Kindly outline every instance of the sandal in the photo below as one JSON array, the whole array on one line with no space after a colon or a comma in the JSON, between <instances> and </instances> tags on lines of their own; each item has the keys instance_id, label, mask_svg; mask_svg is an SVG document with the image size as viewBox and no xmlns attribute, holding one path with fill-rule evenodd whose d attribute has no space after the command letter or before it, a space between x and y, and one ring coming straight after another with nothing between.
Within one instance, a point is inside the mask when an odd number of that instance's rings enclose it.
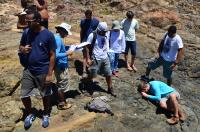
<instances>
[{"instance_id":1,"label":"sandal","mask_svg":"<svg viewBox=\"0 0 200 132\"><path fill-rule=\"evenodd\" d=\"M64 110L68 109L72 107L72 104L66 103L61 102L61 103L58 104L57 108L60 110Z\"/></svg>"},{"instance_id":2,"label":"sandal","mask_svg":"<svg viewBox=\"0 0 200 132\"><path fill-rule=\"evenodd\" d=\"M179 118L174 116L169 119L167 119L167 123L170 125L174 125L178 123L179 122Z\"/></svg>"},{"instance_id":3,"label":"sandal","mask_svg":"<svg viewBox=\"0 0 200 132\"><path fill-rule=\"evenodd\" d=\"M133 70L130 66L126 68L128 69L126 70L130 71L134 71Z\"/></svg>"}]
</instances>

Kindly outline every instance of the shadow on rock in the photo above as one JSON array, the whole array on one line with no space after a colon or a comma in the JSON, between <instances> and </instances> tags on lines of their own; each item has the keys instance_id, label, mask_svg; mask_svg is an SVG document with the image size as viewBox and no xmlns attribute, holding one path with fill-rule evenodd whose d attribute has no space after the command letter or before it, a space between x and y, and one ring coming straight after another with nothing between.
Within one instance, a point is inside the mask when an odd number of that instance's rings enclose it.
<instances>
[{"instance_id":1,"label":"shadow on rock","mask_svg":"<svg viewBox=\"0 0 200 132\"><path fill-rule=\"evenodd\" d=\"M83 63L79 60L75 60L74 63L76 71L79 75L82 75L83 73Z\"/></svg>"},{"instance_id":2,"label":"shadow on rock","mask_svg":"<svg viewBox=\"0 0 200 132\"><path fill-rule=\"evenodd\" d=\"M102 92L107 93L107 91L102 88L98 85L97 84L99 83L95 82L85 82L83 79L80 84L79 82L79 89L81 92L83 94L87 92L88 93L92 96L94 92Z\"/></svg>"},{"instance_id":3,"label":"shadow on rock","mask_svg":"<svg viewBox=\"0 0 200 132\"><path fill-rule=\"evenodd\" d=\"M126 68L126 63L123 59L119 59L118 62L118 68Z\"/></svg>"}]
</instances>

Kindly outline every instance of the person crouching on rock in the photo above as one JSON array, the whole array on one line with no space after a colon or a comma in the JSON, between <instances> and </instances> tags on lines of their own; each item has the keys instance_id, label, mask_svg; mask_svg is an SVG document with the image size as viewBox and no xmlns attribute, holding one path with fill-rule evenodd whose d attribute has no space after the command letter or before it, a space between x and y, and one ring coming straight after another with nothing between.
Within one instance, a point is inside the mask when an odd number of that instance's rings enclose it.
<instances>
[{"instance_id":1,"label":"person crouching on rock","mask_svg":"<svg viewBox=\"0 0 200 132\"><path fill-rule=\"evenodd\" d=\"M70 30L72 26L66 23L61 23L61 24L55 27L57 31L55 32L59 33L54 35L56 42L57 47L56 48L56 60L55 67L54 71L57 82L56 85L58 89L58 94L59 100L58 107L56 107L60 110L64 110L70 108L72 105L66 102L64 95L64 93L68 88L69 77L68 68L68 55L70 55L73 53L70 50L66 51L65 46L62 40L62 38L68 37L67 36L72 34Z\"/></svg>"},{"instance_id":2,"label":"person crouching on rock","mask_svg":"<svg viewBox=\"0 0 200 132\"><path fill-rule=\"evenodd\" d=\"M139 85L138 86L138 91L141 92L142 97L143 97L151 101L154 101L159 104L160 107L164 109L173 113L171 118L169 119L167 119L167 123L171 125L177 124L179 120L182 121L184 121L186 118L185 114L182 111L179 105L178 101L180 98L180 94L173 88L169 86L163 82L159 81L151 81L147 83L145 79L141 79L141 81Z\"/></svg>"}]
</instances>

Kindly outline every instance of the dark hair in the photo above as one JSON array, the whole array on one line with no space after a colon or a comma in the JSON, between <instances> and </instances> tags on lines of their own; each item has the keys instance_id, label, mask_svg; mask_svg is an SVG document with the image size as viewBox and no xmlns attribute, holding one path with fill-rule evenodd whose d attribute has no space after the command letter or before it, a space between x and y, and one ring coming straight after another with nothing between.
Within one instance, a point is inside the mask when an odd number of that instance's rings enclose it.
<instances>
[{"instance_id":1,"label":"dark hair","mask_svg":"<svg viewBox=\"0 0 200 132\"><path fill-rule=\"evenodd\" d=\"M38 11L36 11L32 13L33 15L33 20L34 18L37 22L41 22L41 18L42 20L41 15Z\"/></svg>"},{"instance_id":2,"label":"dark hair","mask_svg":"<svg viewBox=\"0 0 200 132\"><path fill-rule=\"evenodd\" d=\"M168 33L175 34L177 30L176 26L173 25L168 28Z\"/></svg>"},{"instance_id":3,"label":"dark hair","mask_svg":"<svg viewBox=\"0 0 200 132\"><path fill-rule=\"evenodd\" d=\"M56 27L57 31L55 32L59 33L62 32L68 35L69 34L68 31L67 32L64 28L60 27Z\"/></svg>"},{"instance_id":4,"label":"dark hair","mask_svg":"<svg viewBox=\"0 0 200 132\"><path fill-rule=\"evenodd\" d=\"M85 15L92 15L92 11L88 9L88 10L85 11Z\"/></svg>"},{"instance_id":5,"label":"dark hair","mask_svg":"<svg viewBox=\"0 0 200 132\"><path fill-rule=\"evenodd\" d=\"M132 11L128 11L126 14L127 18L131 18L130 19L134 17L134 13Z\"/></svg>"}]
</instances>

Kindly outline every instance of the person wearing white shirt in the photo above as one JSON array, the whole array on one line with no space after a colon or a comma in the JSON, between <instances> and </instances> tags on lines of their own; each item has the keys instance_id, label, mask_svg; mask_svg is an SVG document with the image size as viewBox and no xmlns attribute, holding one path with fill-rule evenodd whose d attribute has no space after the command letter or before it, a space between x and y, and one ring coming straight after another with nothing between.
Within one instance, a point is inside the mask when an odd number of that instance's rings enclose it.
<instances>
[{"instance_id":1,"label":"person wearing white shirt","mask_svg":"<svg viewBox=\"0 0 200 132\"><path fill-rule=\"evenodd\" d=\"M111 29L109 33L108 31L109 41L109 56L111 68L112 74L117 77L119 76L117 68L118 68L118 63L119 55L125 51L125 35L123 30L121 30L121 27L119 21L115 20L114 22L113 20L112 27L112 31Z\"/></svg>"},{"instance_id":2,"label":"person wearing white shirt","mask_svg":"<svg viewBox=\"0 0 200 132\"><path fill-rule=\"evenodd\" d=\"M111 71L109 59L108 57L109 45L107 34L107 23L105 22L100 22L95 33L91 33L88 37L87 41L92 48L91 47L92 51L91 56L89 54L89 50L87 49L86 51L87 57L86 61L89 66L89 70L88 79L91 80L97 76L97 73L100 73L104 75L105 76L108 88L108 90L107 92L113 96L116 97L116 94L114 94L113 88L112 86Z\"/></svg>"},{"instance_id":3,"label":"person wearing white shirt","mask_svg":"<svg viewBox=\"0 0 200 132\"><path fill-rule=\"evenodd\" d=\"M177 30L176 26L173 25L168 28L168 32L165 34L164 38L161 42L158 49L159 57L160 58L158 58L152 62L149 63L147 68L146 71L146 76L149 76L150 72L158 67L162 65L163 67L163 75L167 80L167 84L170 85L172 84L172 73L175 69L176 67L183 55L183 43L181 38L177 33L176 35L176 30Z\"/></svg>"},{"instance_id":4,"label":"person wearing white shirt","mask_svg":"<svg viewBox=\"0 0 200 132\"><path fill-rule=\"evenodd\" d=\"M126 14L127 18L122 20L121 24L122 26L122 30L123 30L125 34L126 46L124 54L125 59L127 67L127 68L129 71L133 71L133 69L136 73L137 69L135 66L134 61L135 63L136 51L137 44L136 41L136 32L139 28L139 24L137 20L134 17L134 13L132 11L128 11ZM130 48L131 52L131 65L129 64L128 59L128 53Z\"/></svg>"}]
</instances>

